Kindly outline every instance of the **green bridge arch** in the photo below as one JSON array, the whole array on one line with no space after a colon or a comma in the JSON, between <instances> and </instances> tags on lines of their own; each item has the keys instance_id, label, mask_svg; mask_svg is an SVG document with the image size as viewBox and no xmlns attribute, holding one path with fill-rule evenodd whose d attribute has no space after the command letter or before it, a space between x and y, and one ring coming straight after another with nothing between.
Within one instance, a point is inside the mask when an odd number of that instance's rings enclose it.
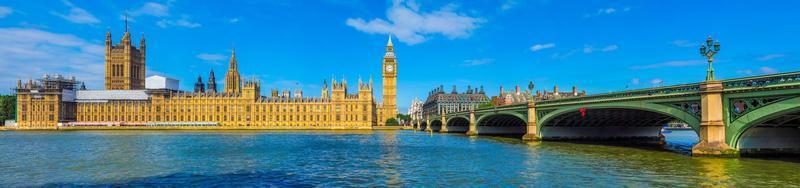
<instances>
[{"instance_id":1,"label":"green bridge arch","mask_svg":"<svg viewBox=\"0 0 800 188\"><path fill-rule=\"evenodd\" d=\"M746 130L760 123L771 120L771 119L800 110L800 96L797 96L771 104L765 106L747 113L729 124L726 134L728 143L728 145L734 148L739 148L739 140Z\"/></svg>"},{"instance_id":2,"label":"green bridge arch","mask_svg":"<svg viewBox=\"0 0 800 188\"><path fill-rule=\"evenodd\" d=\"M566 113L577 111L581 108L592 109L617 108L648 111L662 114L681 120L689 125L697 133L699 133L700 127L700 120L696 117L682 110L670 106L646 102L627 102L607 103L583 105L575 105L557 108L556 110L546 114L542 117L537 117L537 132L542 134L542 127L546 122Z\"/></svg>"},{"instance_id":3,"label":"green bridge arch","mask_svg":"<svg viewBox=\"0 0 800 188\"><path fill-rule=\"evenodd\" d=\"M500 111L498 112L490 112L482 114L476 119L475 125L478 126L485 120L490 117L500 115L509 115L518 118L524 122L527 122L527 114L523 114L518 112L512 111Z\"/></svg>"}]
</instances>

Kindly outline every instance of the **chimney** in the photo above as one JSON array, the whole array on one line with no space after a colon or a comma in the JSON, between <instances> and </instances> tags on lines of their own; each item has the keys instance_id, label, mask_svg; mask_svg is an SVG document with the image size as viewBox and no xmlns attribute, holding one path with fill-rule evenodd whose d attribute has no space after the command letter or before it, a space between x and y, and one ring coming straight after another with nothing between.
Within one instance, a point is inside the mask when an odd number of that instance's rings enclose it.
<instances>
[{"instance_id":1,"label":"chimney","mask_svg":"<svg viewBox=\"0 0 800 188\"><path fill-rule=\"evenodd\" d=\"M575 86L572 87L572 92L574 96L577 96L578 91L577 93L577 87Z\"/></svg>"},{"instance_id":2,"label":"chimney","mask_svg":"<svg viewBox=\"0 0 800 188\"><path fill-rule=\"evenodd\" d=\"M517 85L515 88L515 92L518 96L520 93L520 87Z\"/></svg>"}]
</instances>

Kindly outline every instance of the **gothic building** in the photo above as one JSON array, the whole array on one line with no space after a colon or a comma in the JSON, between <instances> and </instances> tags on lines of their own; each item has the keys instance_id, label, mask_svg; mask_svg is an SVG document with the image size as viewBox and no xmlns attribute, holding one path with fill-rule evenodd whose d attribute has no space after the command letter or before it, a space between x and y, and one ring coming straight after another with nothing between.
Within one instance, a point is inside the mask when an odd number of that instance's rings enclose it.
<instances>
[{"instance_id":1,"label":"gothic building","mask_svg":"<svg viewBox=\"0 0 800 188\"><path fill-rule=\"evenodd\" d=\"M281 96L276 89L268 96L261 96L261 81L254 79L244 79L240 77L236 55L232 50L228 70L225 76L223 92L218 92L214 72L210 72L208 81L204 85L202 77L198 77L193 92L179 91L177 80L161 77L145 82L145 47L143 38L138 49L130 45L130 36L126 28L122 43L111 47L110 33L107 33L106 48L106 90L76 90L77 81L73 78L69 79L46 77L38 81L30 80L25 84L18 80L16 91L19 99L17 120L19 128L39 128L44 129L77 126L149 126L184 127L213 126L225 128L238 128L247 127L269 129L369 129L396 115L396 62L390 38L383 60L383 104L375 101L373 81L365 82L358 80L356 91L348 91L348 84L346 80L330 79L330 88L328 82L324 80L320 97L306 97L300 89L296 90L294 95L287 89Z\"/></svg>"},{"instance_id":2,"label":"gothic building","mask_svg":"<svg viewBox=\"0 0 800 188\"><path fill-rule=\"evenodd\" d=\"M466 91L459 93L454 85L452 91L448 93L444 91L444 86L440 86L430 92L426 100L422 106L422 118L427 118L429 117L434 118L438 115L455 112L466 111L477 108L481 104L489 103L490 101L483 91L483 87L472 89L470 85Z\"/></svg>"},{"instance_id":3,"label":"gothic building","mask_svg":"<svg viewBox=\"0 0 800 188\"><path fill-rule=\"evenodd\" d=\"M146 48L144 35L141 36L139 48L137 48L131 44L132 39L127 27L127 19L126 22L126 29L120 43L113 45L112 39L110 31L106 33L105 48L105 90L140 90L145 88L145 66Z\"/></svg>"}]
</instances>

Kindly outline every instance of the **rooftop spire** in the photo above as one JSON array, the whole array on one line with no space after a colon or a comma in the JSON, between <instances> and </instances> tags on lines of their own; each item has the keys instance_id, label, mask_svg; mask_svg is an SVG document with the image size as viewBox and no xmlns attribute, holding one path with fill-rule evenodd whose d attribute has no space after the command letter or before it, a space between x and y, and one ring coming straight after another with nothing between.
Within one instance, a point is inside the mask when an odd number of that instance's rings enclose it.
<instances>
[{"instance_id":1,"label":"rooftop spire","mask_svg":"<svg viewBox=\"0 0 800 188\"><path fill-rule=\"evenodd\" d=\"M125 24L125 32L127 33L129 31L128 24L128 14L126 9L125 12L124 20Z\"/></svg>"},{"instance_id":2,"label":"rooftop spire","mask_svg":"<svg viewBox=\"0 0 800 188\"><path fill-rule=\"evenodd\" d=\"M235 55L235 48L232 48L232 53L230 61L230 69L238 69L237 65L237 61Z\"/></svg>"},{"instance_id":3,"label":"rooftop spire","mask_svg":"<svg viewBox=\"0 0 800 188\"><path fill-rule=\"evenodd\" d=\"M387 44L387 46L393 46L392 40L392 36L393 35L389 34L389 38Z\"/></svg>"}]
</instances>

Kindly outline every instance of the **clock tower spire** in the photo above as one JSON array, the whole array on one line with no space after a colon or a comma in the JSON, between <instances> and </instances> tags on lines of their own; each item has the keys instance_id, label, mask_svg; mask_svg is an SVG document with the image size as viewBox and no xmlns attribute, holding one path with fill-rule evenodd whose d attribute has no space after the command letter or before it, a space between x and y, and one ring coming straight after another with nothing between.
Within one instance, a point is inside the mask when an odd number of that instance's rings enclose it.
<instances>
[{"instance_id":1,"label":"clock tower spire","mask_svg":"<svg viewBox=\"0 0 800 188\"><path fill-rule=\"evenodd\" d=\"M391 34L387 43L386 52L383 59L382 65L383 69L382 73L383 83L383 95L382 116L380 124L382 125L390 118L396 119L397 112L396 89L397 67L397 63L394 52Z\"/></svg>"}]
</instances>

